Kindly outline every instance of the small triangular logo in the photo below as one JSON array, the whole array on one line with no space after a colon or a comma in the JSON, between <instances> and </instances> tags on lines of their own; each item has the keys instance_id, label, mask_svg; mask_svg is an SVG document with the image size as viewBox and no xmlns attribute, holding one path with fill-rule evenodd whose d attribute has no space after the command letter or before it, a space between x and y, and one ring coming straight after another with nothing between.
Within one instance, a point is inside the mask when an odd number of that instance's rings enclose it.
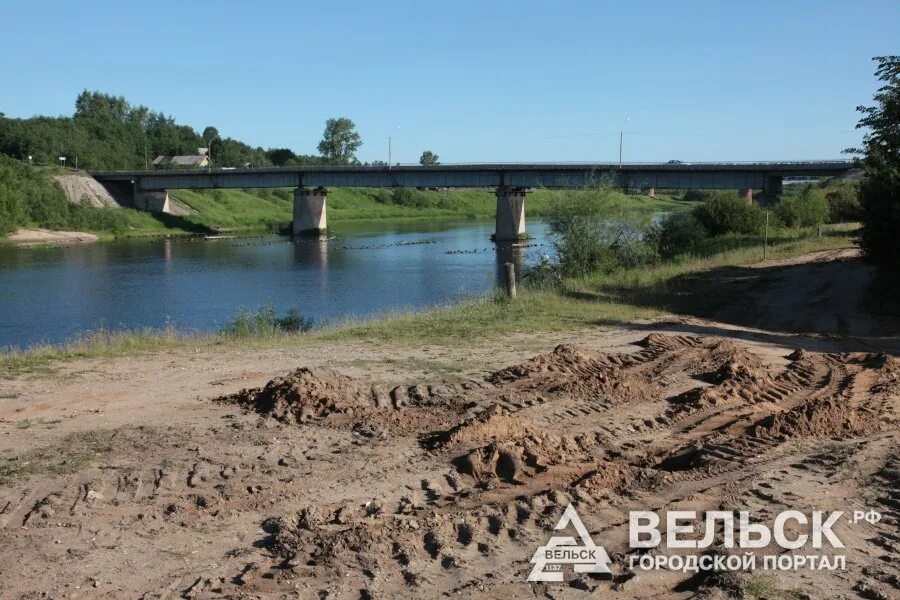
<instances>
[{"instance_id":1,"label":"small triangular logo","mask_svg":"<svg viewBox=\"0 0 900 600\"><path fill-rule=\"evenodd\" d=\"M564 579L563 565L571 565L575 573L609 573L610 559L604 548L595 544L572 504L569 504L555 527L557 531L565 529L571 525L575 530L580 540L570 536L552 536L547 544L538 548L530 560L534 565L527 581L560 582Z\"/></svg>"}]
</instances>

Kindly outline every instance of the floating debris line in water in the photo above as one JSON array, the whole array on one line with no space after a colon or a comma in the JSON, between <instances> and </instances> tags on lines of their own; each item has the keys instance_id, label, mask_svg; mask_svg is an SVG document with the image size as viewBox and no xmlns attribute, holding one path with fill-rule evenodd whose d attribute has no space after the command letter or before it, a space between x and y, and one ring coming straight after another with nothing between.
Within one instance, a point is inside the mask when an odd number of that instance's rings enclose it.
<instances>
[{"instance_id":1,"label":"floating debris line in water","mask_svg":"<svg viewBox=\"0 0 900 600\"><path fill-rule=\"evenodd\" d=\"M470 250L460 249L446 250L443 254L477 254L490 252L496 250L492 246L491 248L475 249L468 249ZM524 248L543 247L544 243L533 243L531 244L521 244L513 246L516 248Z\"/></svg>"},{"instance_id":2,"label":"floating debris line in water","mask_svg":"<svg viewBox=\"0 0 900 600\"><path fill-rule=\"evenodd\" d=\"M233 247L268 246L274 245L291 244L299 246L309 246L318 245L323 242L328 243L339 241L335 236L324 240L310 239L286 240L279 241L257 242L229 244ZM344 245L340 246L334 245L333 249L346 250L381 249L399 247L414 246L439 243L436 240L423 240L419 241L405 241L401 242L353 246Z\"/></svg>"}]
</instances>

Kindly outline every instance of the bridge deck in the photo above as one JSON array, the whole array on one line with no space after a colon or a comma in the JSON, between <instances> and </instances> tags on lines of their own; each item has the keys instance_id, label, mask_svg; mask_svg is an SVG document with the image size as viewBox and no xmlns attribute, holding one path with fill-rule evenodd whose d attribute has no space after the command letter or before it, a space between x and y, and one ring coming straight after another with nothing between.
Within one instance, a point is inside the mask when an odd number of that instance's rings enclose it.
<instances>
[{"instance_id":1,"label":"bridge deck","mask_svg":"<svg viewBox=\"0 0 900 600\"><path fill-rule=\"evenodd\" d=\"M620 168L618 164L578 164L572 163L534 164L458 164L427 166L412 165L388 166L306 166L223 169L201 169L110 171L93 171L92 176L101 181L134 181L140 190L224 188L313 187L420 187L476 188L489 187L558 188L579 187L610 177L614 185L623 187L673 189L760 189L766 187L766 177L805 176L838 176L854 168L853 162L845 160L830 161L683 163L657 163L625 164Z\"/></svg>"}]
</instances>

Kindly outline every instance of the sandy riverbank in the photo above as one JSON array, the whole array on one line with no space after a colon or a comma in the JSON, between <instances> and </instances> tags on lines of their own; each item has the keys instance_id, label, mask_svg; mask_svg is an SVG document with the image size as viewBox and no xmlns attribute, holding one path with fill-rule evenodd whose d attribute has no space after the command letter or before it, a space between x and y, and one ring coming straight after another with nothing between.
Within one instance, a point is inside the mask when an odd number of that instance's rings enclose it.
<instances>
[{"instance_id":1,"label":"sandy riverbank","mask_svg":"<svg viewBox=\"0 0 900 600\"><path fill-rule=\"evenodd\" d=\"M56 231L44 229L27 229L21 228L9 235L7 239L15 244L23 246L48 244L55 245L65 245L91 243L98 241L99 237L94 234L84 232L64 231Z\"/></svg>"}]
</instances>

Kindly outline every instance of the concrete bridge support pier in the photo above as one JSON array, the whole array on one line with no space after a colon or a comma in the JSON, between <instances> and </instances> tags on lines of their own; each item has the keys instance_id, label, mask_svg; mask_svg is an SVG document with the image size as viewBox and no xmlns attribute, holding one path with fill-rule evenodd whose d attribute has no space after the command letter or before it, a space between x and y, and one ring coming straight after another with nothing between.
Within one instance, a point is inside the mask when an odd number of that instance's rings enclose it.
<instances>
[{"instance_id":1,"label":"concrete bridge support pier","mask_svg":"<svg viewBox=\"0 0 900 600\"><path fill-rule=\"evenodd\" d=\"M135 190L133 198L133 208L150 212L171 214L172 212L168 193L166 190L158 191L143 191Z\"/></svg>"},{"instance_id":2,"label":"concrete bridge support pier","mask_svg":"<svg viewBox=\"0 0 900 600\"><path fill-rule=\"evenodd\" d=\"M753 190L746 188L744 189L740 189L738 193L739 197L744 200L749 204L753 204Z\"/></svg>"},{"instance_id":3,"label":"concrete bridge support pier","mask_svg":"<svg viewBox=\"0 0 900 600\"><path fill-rule=\"evenodd\" d=\"M497 242L517 241L523 237L526 231L525 218L525 204L526 190L519 188L512 188L500 187L496 191L497 202L495 232L493 239Z\"/></svg>"},{"instance_id":4,"label":"concrete bridge support pier","mask_svg":"<svg viewBox=\"0 0 900 600\"><path fill-rule=\"evenodd\" d=\"M759 204L765 206L770 206L776 204L779 200L783 191L783 177L779 175L766 175L763 191L759 199Z\"/></svg>"},{"instance_id":5,"label":"concrete bridge support pier","mask_svg":"<svg viewBox=\"0 0 900 600\"><path fill-rule=\"evenodd\" d=\"M327 191L325 188L299 188L294 191L293 224L292 230L294 235L322 235L327 228L326 203Z\"/></svg>"}]
</instances>

